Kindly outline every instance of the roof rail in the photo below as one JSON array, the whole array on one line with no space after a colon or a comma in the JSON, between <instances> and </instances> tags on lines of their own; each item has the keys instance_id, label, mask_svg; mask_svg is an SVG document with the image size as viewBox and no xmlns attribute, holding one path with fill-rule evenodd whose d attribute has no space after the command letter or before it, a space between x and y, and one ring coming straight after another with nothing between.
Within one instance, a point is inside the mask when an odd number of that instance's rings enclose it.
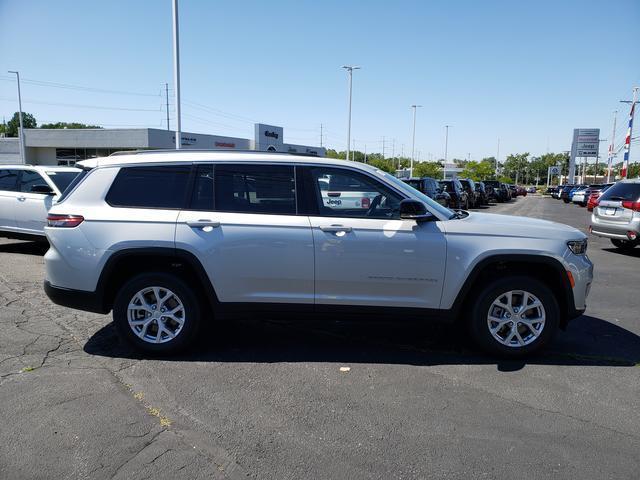
<instances>
[{"instance_id":1,"label":"roof rail","mask_svg":"<svg viewBox=\"0 0 640 480\"><path fill-rule=\"evenodd\" d=\"M261 154L284 155L311 156L315 157L319 156L304 152L286 152L266 151L243 149L182 149L178 150L174 149L160 149L146 150L138 149L136 150L126 150L114 152L108 156L134 155L143 154L174 153L178 152L189 153L201 153L205 152L218 153L224 152L245 153Z\"/></svg>"}]
</instances>

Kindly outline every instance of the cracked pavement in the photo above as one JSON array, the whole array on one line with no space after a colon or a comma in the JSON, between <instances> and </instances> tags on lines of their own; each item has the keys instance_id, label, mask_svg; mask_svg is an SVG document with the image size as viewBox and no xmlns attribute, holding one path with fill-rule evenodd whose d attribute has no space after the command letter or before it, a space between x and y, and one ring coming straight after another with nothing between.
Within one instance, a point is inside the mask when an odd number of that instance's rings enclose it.
<instances>
[{"instance_id":1,"label":"cracked pavement","mask_svg":"<svg viewBox=\"0 0 640 480\"><path fill-rule=\"evenodd\" d=\"M175 358L143 359L118 342L109 316L77 312L51 304L42 290L44 248L32 243L0 239L0 479L280 478L536 478L637 478L640 467L640 301L636 296L640 248L628 256L611 251L607 241L591 238L589 253L597 270L587 313L559 334L547 352L526 362L506 362L480 356L468 348L456 329L439 325L352 324L337 321L284 323L274 319L243 319L235 325L212 326L192 353ZM585 209L535 195L489 209L493 212L528 215L567 223L586 230L588 219Z\"/></svg>"}]
</instances>

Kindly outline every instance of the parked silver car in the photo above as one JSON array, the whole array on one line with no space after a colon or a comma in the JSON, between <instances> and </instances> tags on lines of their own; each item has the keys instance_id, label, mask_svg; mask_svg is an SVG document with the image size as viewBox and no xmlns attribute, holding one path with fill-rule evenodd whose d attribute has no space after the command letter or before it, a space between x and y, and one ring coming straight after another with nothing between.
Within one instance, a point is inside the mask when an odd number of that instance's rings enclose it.
<instances>
[{"instance_id":1,"label":"parked silver car","mask_svg":"<svg viewBox=\"0 0 640 480\"><path fill-rule=\"evenodd\" d=\"M598 205L594 209L591 220L590 231L594 235L611 239L614 246L620 249L632 249L640 243L640 179L620 181L611 187L600 197Z\"/></svg>"}]
</instances>

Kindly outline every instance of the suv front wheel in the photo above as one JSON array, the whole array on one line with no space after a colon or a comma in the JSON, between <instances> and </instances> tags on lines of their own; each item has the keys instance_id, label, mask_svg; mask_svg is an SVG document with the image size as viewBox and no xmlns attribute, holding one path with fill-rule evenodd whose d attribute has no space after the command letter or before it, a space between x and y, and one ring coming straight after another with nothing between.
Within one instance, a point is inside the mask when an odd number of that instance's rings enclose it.
<instances>
[{"instance_id":1,"label":"suv front wheel","mask_svg":"<svg viewBox=\"0 0 640 480\"><path fill-rule=\"evenodd\" d=\"M130 279L119 291L114 302L113 319L120 338L138 350L156 354L172 354L183 350L193 343L201 322L201 308L197 298L180 277L166 273L159 272L141 274Z\"/></svg>"},{"instance_id":2,"label":"suv front wheel","mask_svg":"<svg viewBox=\"0 0 640 480\"><path fill-rule=\"evenodd\" d=\"M555 296L545 285L534 279L521 276L509 276L491 283L479 294L472 306L469 325L471 334L477 345L487 352L505 357L517 358L527 355L542 348L551 340L558 328L560 311Z\"/></svg>"}]
</instances>

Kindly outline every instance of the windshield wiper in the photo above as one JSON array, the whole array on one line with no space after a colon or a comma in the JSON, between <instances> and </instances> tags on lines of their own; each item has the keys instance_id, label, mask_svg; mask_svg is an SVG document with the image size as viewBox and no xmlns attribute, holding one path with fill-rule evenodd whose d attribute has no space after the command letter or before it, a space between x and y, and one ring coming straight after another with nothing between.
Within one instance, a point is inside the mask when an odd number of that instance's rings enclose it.
<instances>
[{"instance_id":1,"label":"windshield wiper","mask_svg":"<svg viewBox=\"0 0 640 480\"><path fill-rule=\"evenodd\" d=\"M612 196L606 199L607 200L622 201L626 200L626 198L619 196Z\"/></svg>"}]
</instances>

